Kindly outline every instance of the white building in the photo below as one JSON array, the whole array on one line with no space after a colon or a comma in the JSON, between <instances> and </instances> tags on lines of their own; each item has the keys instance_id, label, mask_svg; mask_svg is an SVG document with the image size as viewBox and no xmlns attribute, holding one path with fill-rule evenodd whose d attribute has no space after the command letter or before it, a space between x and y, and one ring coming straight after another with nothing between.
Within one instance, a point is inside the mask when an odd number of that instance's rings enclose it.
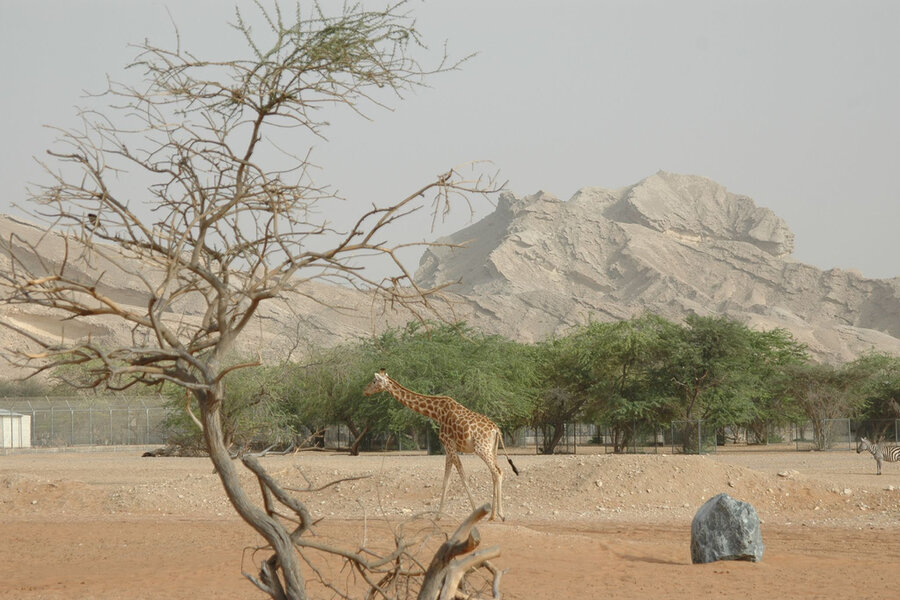
<instances>
[{"instance_id":1,"label":"white building","mask_svg":"<svg viewBox=\"0 0 900 600\"><path fill-rule=\"evenodd\" d=\"M4 409L0 409L0 449L5 448L26 448L31 447L31 415L17 413Z\"/></svg>"}]
</instances>

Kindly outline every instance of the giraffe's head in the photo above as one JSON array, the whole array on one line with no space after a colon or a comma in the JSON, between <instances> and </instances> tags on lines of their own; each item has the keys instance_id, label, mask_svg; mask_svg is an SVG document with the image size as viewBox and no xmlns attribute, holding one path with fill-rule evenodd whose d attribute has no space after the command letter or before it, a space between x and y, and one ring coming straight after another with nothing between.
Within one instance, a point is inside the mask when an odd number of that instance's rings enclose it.
<instances>
[{"instance_id":1,"label":"giraffe's head","mask_svg":"<svg viewBox=\"0 0 900 600\"><path fill-rule=\"evenodd\" d=\"M389 379L384 368L382 368L375 374L373 379L366 387L363 391L364 396L369 396L387 390L389 387Z\"/></svg>"}]
</instances>

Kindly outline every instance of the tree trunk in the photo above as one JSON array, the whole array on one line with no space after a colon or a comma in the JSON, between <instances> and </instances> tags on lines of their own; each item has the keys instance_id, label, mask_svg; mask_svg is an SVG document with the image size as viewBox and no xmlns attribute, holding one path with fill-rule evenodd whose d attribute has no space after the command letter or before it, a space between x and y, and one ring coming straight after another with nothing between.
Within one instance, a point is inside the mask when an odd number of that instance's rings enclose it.
<instances>
[{"instance_id":1,"label":"tree trunk","mask_svg":"<svg viewBox=\"0 0 900 600\"><path fill-rule=\"evenodd\" d=\"M221 402L211 393L200 402L204 436L209 454L228 497L238 514L271 545L277 557L277 564L263 563L261 570L261 580L269 586L268 592L272 598L288 600L306 600L305 582L300 569L299 560L289 533L281 523L267 514L253 503L241 485L237 471L224 443L219 407ZM278 577L278 566L284 579L283 584Z\"/></svg>"},{"instance_id":2,"label":"tree trunk","mask_svg":"<svg viewBox=\"0 0 900 600\"><path fill-rule=\"evenodd\" d=\"M768 423L764 421L755 420L748 426L753 435L755 444L764 444L768 442Z\"/></svg>"},{"instance_id":3,"label":"tree trunk","mask_svg":"<svg viewBox=\"0 0 900 600\"><path fill-rule=\"evenodd\" d=\"M812 420L816 450L826 450L828 443L826 432L826 428L825 419L821 418L816 418Z\"/></svg>"},{"instance_id":4,"label":"tree trunk","mask_svg":"<svg viewBox=\"0 0 900 600\"><path fill-rule=\"evenodd\" d=\"M631 444L633 428L628 425L617 424L613 426L614 436L614 453L627 453L630 444Z\"/></svg>"},{"instance_id":5,"label":"tree trunk","mask_svg":"<svg viewBox=\"0 0 900 600\"><path fill-rule=\"evenodd\" d=\"M354 427L348 427L349 430L354 437L352 442L349 447L350 454L353 456L357 456L359 453L359 447L365 436L369 430L369 426L365 425L361 432Z\"/></svg>"},{"instance_id":6,"label":"tree trunk","mask_svg":"<svg viewBox=\"0 0 900 600\"><path fill-rule=\"evenodd\" d=\"M551 455L554 453L556 447L562 438L565 430L565 424L554 424L548 425L543 428L543 441L542 454Z\"/></svg>"}]
</instances>

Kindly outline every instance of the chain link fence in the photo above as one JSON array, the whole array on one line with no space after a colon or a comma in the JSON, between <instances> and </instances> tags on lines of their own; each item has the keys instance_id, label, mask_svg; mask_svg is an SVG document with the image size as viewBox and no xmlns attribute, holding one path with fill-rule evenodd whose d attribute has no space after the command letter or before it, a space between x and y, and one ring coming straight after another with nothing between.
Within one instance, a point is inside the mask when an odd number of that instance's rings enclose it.
<instances>
[{"instance_id":1,"label":"chain link fence","mask_svg":"<svg viewBox=\"0 0 900 600\"><path fill-rule=\"evenodd\" d=\"M162 396L141 396L112 395L108 396L33 397L0 398L0 448L33 448L48 447L163 444L166 440L165 423L170 410L165 406L167 399Z\"/></svg>"},{"instance_id":2,"label":"chain link fence","mask_svg":"<svg viewBox=\"0 0 900 600\"><path fill-rule=\"evenodd\" d=\"M854 450L859 437L866 437L874 442L900 443L900 419L862 421L843 418L815 420L788 424L761 424L751 428L737 427L715 427L703 421L676 421L658 426L637 422L613 427L582 423L565 424L558 430L519 428L506 436L506 446L521 452L564 454L588 452L647 454L702 454L744 447L758 451L803 451ZM0 449L83 446L153 445L167 443L169 433L165 427L171 411L164 396L100 395L96 396L34 397L0 397ZM440 450L439 444L428 429L422 434L397 432L366 444L362 450ZM327 427L321 435L321 445L331 448L346 448L353 439L344 426Z\"/></svg>"},{"instance_id":3,"label":"chain link fence","mask_svg":"<svg viewBox=\"0 0 900 600\"><path fill-rule=\"evenodd\" d=\"M639 422L613 427L584 424L568 424L563 427L561 436L551 452L555 454L572 454L580 452L647 454L663 453L674 454L705 454L730 449L752 449L756 451L810 451L855 450L859 437L866 437L872 441L888 443L900 443L900 420L857 420L842 418L784 424L762 423L752 427L715 427L702 421L674 421L665 425L656 426ZM514 432L511 443L520 447L532 447L537 454L544 453L548 440L546 434L540 430L524 428Z\"/></svg>"}]
</instances>

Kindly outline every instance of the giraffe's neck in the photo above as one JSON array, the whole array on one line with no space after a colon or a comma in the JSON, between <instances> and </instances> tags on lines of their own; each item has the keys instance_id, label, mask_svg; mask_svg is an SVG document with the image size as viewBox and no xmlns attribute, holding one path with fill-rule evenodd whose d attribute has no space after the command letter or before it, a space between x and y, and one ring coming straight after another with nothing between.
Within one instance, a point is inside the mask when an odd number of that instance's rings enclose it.
<instances>
[{"instance_id":1,"label":"giraffe's neck","mask_svg":"<svg viewBox=\"0 0 900 600\"><path fill-rule=\"evenodd\" d=\"M441 422L444 415L447 402L452 401L448 398L433 396L428 396L414 392L404 387L392 379L389 379L390 385L388 391L397 401L418 413Z\"/></svg>"}]
</instances>

